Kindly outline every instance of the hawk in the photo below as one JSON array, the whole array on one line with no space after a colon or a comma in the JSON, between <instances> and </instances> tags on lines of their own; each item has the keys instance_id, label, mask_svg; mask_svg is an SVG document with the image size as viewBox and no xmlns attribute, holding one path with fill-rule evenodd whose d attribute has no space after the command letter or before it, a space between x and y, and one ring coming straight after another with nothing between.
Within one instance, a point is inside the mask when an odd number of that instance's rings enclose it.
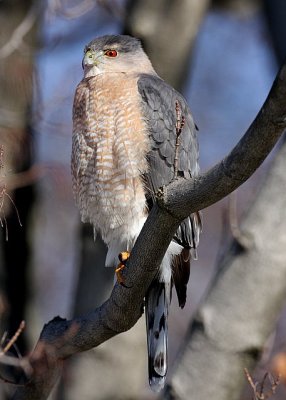
<instances>
[{"instance_id":1,"label":"hawk","mask_svg":"<svg viewBox=\"0 0 286 400\"><path fill-rule=\"evenodd\" d=\"M116 267L118 263L118 255L124 251L130 252L156 199L156 193L160 187L169 183L176 177L188 178L197 176L199 171L198 160L198 145L196 135L196 127L185 98L160 78L153 68L138 39L125 35L107 35L95 39L85 47L83 61L84 77L77 87L75 94L73 110L72 164L73 189L83 222L89 222L101 236L108 248L106 259L106 266ZM186 301L186 289L189 278L191 258L195 258L201 227L200 213L195 213L181 223L164 257L158 274L152 283L145 297L145 308L147 335L149 382L152 389L158 391L164 386L167 370L167 321L173 283L177 292L179 306L183 308ZM182 122L178 128L178 121Z\"/></svg>"}]
</instances>

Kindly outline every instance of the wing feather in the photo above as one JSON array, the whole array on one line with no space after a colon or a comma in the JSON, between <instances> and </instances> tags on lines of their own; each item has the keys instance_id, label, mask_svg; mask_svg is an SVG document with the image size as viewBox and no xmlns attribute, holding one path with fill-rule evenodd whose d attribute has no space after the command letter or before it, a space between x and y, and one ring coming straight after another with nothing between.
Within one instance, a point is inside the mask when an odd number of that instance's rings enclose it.
<instances>
[{"instance_id":1,"label":"wing feather","mask_svg":"<svg viewBox=\"0 0 286 400\"><path fill-rule=\"evenodd\" d=\"M151 197L151 203L155 201L155 195L159 188L170 183L173 178L174 172L174 164L176 137L176 100L180 105L182 114L186 120L180 136L178 167L178 172L179 176L187 178L197 176L199 171L198 160L198 144L196 134L196 127L189 108L186 101L183 96L156 75L141 74L138 80L138 89L142 99L142 106L143 114L149 127L151 147L148 157L149 171L145 179L148 188L147 197ZM183 222L175 237L176 241L186 248L196 248L198 240L193 239L198 237L201 228L201 224L191 224L191 217ZM200 221L199 216L196 220Z\"/></svg>"},{"instance_id":2,"label":"wing feather","mask_svg":"<svg viewBox=\"0 0 286 400\"><path fill-rule=\"evenodd\" d=\"M138 90L142 98L142 111L148 126L150 145L150 149L147 156L149 167L148 171L144 176L146 188L146 196L149 207L155 203L155 195L159 188L170 183L174 176L174 162L176 151L176 102L179 102L182 114L185 119L185 124L180 135L180 142L178 156L178 176L188 178L198 175L198 147L196 135L196 128L191 113L185 100L181 95L157 76L144 74L138 78ZM145 310L147 326L148 357L149 361L149 382L152 389L156 391L161 389L164 385L167 371L167 348L168 312L171 294L171 283L161 281L155 278L151 284L145 298ZM172 281L175 286L180 307L183 308L186 302L187 285L190 273L190 262L191 256L196 257L196 250L201 224L199 213L195 213L181 223L173 239L182 246L182 253L172 258Z\"/></svg>"}]
</instances>

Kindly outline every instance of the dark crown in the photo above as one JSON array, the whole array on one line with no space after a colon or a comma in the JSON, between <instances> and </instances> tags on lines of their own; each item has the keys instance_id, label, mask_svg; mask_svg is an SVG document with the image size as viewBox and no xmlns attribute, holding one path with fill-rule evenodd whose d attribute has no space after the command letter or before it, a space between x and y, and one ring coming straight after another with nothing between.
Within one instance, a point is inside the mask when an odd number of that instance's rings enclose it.
<instances>
[{"instance_id":1,"label":"dark crown","mask_svg":"<svg viewBox=\"0 0 286 400\"><path fill-rule=\"evenodd\" d=\"M115 49L121 52L127 53L130 52L134 52L142 48L140 40L136 38L126 35L106 35L101 37L96 38L89 43L86 47L86 49L90 48L96 51L110 49Z\"/></svg>"}]
</instances>

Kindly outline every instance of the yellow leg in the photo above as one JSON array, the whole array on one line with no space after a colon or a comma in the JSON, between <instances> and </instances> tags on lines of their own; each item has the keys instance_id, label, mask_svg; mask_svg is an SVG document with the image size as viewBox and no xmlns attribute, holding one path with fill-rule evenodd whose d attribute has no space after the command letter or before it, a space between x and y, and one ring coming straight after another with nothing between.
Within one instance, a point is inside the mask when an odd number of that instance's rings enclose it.
<instances>
[{"instance_id":1,"label":"yellow leg","mask_svg":"<svg viewBox=\"0 0 286 400\"><path fill-rule=\"evenodd\" d=\"M126 287L124 283L124 279L122 275L122 270L125 268L126 264L127 261L130 256L130 253L126 251L127 252L121 252L118 257L120 261L115 271L118 283L125 287Z\"/></svg>"}]
</instances>

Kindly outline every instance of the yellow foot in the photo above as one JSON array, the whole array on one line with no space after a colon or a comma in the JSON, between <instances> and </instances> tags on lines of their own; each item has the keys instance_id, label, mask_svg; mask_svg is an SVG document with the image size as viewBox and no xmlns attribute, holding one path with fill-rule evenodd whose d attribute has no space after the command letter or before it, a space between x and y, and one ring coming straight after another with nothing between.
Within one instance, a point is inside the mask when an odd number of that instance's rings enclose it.
<instances>
[{"instance_id":1,"label":"yellow foot","mask_svg":"<svg viewBox=\"0 0 286 400\"><path fill-rule=\"evenodd\" d=\"M124 282L124 279L122 275L122 272L126 265L126 263L129 257L130 257L130 253L126 251L127 252L121 252L118 257L120 262L117 267L115 271L118 283L125 287L127 287Z\"/></svg>"},{"instance_id":2,"label":"yellow foot","mask_svg":"<svg viewBox=\"0 0 286 400\"><path fill-rule=\"evenodd\" d=\"M124 265L126 265L126 263L129 257L130 257L130 253L127 251L123 252L121 252L118 256L120 262Z\"/></svg>"}]
</instances>

